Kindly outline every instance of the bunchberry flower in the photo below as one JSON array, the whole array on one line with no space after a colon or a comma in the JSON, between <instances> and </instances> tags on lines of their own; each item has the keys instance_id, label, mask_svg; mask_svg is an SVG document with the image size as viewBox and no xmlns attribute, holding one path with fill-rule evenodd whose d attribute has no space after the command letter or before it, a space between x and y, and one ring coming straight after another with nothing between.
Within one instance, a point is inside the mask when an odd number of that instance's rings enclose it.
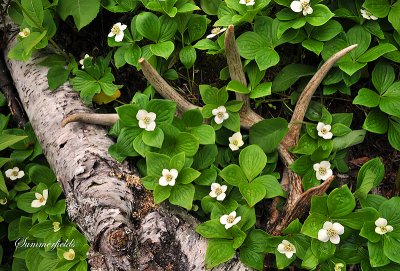
<instances>
[{"instance_id":1,"label":"bunchberry flower","mask_svg":"<svg viewBox=\"0 0 400 271\"><path fill-rule=\"evenodd\" d=\"M147 131L154 131L154 130L156 126L155 120L156 118L156 114L152 112L147 112L146 110L140 109L136 115L136 117L139 122L139 127L146 130Z\"/></svg>"},{"instance_id":2,"label":"bunchberry flower","mask_svg":"<svg viewBox=\"0 0 400 271\"><path fill-rule=\"evenodd\" d=\"M360 11L363 18L367 19L368 20L377 20L378 18L376 16L372 15L372 13L364 9L361 9Z\"/></svg>"},{"instance_id":3,"label":"bunchberry flower","mask_svg":"<svg viewBox=\"0 0 400 271\"><path fill-rule=\"evenodd\" d=\"M169 186L167 185L173 186L175 185L176 179L178 176L178 171L175 169L167 170L169 169L163 169L162 172L162 177L159 178L159 185L164 186Z\"/></svg>"},{"instance_id":4,"label":"bunchberry flower","mask_svg":"<svg viewBox=\"0 0 400 271\"><path fill-rule=\"evenodd\" d=\"M334 269L334 271L342 271L342 268L344 268L344 264L342 263L336 263Z\"/></svg>"},{"instance_id":5,"label":"bunchberry flower","mask_svg":"<svg viewBox=\"0 0 400 271\"><path fill-rule=\"evenodd\" d=\"M226 110L225 106L220 106L217 108L212 110L212 114L216 117L214 119L217 124L219 124L223 123L223 121L229 118L229 114L226 111Z\"/></svg>"},{"instance_id":6,"label":"bunchberry flower","mask_svg":"<svg viewBox=\"0 0 400 271\"><path fill-rule=\"evenodd\" d=\"M4 205L7 204L7 198L4 198L0 199L0 205Z\"/></svg>"},{"instance_id":7,"label":"bunchberry flower","mask_svg":"<svg viewBox=\"0 0 400 271\"><path fill-rule=\"evenodd\" d=\"M44 189L46 190L43 190L42 194L36 192L35 195L36 199L32 201L31 206L31 207L36 208L38 208L45 205L48 197L48 189Z\"/></svg>"},{"instance_id":8,"label":"bunchberry flower","mask_svg":"<svg viewBox=\"0 0 400 271\"><path fill-rule=\"evenodd\" d=\"M216 27L217 28L213 28L211 31L211 34L207 35L206 38L209 39L210 39L226 31L227 29L228 28L224 28Z\"/></svg>"},{"instance_id":9,"label":"bunchberry flower","mask_svg":"<svg viewBox=\"0 0 400 271\"><path fill-rule=\"evenodd\" d=\"M30 29L28 28L24 28L20 33L19 31L19 36L22 36L20 37L25 38L29 36L30 34Z\"/></svg>"},{"instance_id":10,"label":"bunchberry flower","mask_svg":"<svg viewBox=\"0 0 400 271\"><path fill-rule=\"evenodd\" d=\"M124 36L124 31L127 27L127 25L122 24L118 22L119 23L114 24L109 34L108 33L108 37L112 37L115 36L115 41L117 42L121 42L123 40Z\"/></svg>"},{"instance_id":11,"label":"bunchberry flower","mask_svg":"<svg viewBox=\"0 0 400 271\"><path fill-rule=\"evenodd\" d=\"M244 145L244 144L241 133L239 132L237 132L232 135L232 136L228 138L229 140L229 147L232 151L236 151L237 150L242 146Z\"/></svg>"},{"instance_id":12,"label":"bunchberry flower","mask_svg":"<svg viewBox=\"0 0 400 271\"><path fill-rule=\"evenodd\" d=\"M293 1L290 6L291 10L295 12L302 12L304 16L306 16L313 13L313 10L310 5L310 0L299 0L297 1Z\"/></svg>"},{"instance_id":13,"label":"bunchberry flower","mask_svg":"<svg viewBox=\"0 0 400 271\"><path fill-rule=\"evenodd\" d=\"M341 224L336 222L335 223L329 222L331 221L326 221L323 226L323 228L318 231L318 240L325 242L329 241L333 243L334 244L339 244L340 240L340 234L341 236L344 232L344 228Z\"/></svg>"},{"instance_id":14,"label":"bunchberry flower","mask_svg":"<svg viewBox=\"0 0 400 271\"><path fill-rule=\"evenodd\" d=\"M24 171L21 170L20 171L18 167L14 167L14 168L6 170L5 173L6 177L12 180L20 179L21 178L25 176Z\"/></svg>"},{"instance_id":15,"label":"bunchberry flower","mask_svg":"<svg viewBox=\"0 0 400 271\"><path fill-rule=\"evenodd\" d=\"M220 223L223 225L225 225L225 228L228 229L233 226L237 224L241 219L241 216L236 217L236 211L232 211L229 215L226 215L226 214L220 217Z\"/></svg>"},{"instance_id":16,"label":"bunchberry flower","mask_svg":"<svg viewBox=\"0 0 400 271\"><path fill-rule=\"evenodd\" d=\"M376 233L382 235L386 234L387 232L391 232L393 231L393 227L392 226L387 224L388 223L386 219L384 218L378 218L375 222L376 227L375 230Z\"/></svg>"},{"instance_id":17,"label":"bunchberry flower","mask_svg":"<svg viewBox=\"0 0 400 271\"><path fill-rule=\"evenodd\" d=\"M209 194L212 198L216 198L218 201L222 201L225 199L226 195L227 186L226 185L222 185L222 186L218 183L212 183L211 186L211 191Z\"/></svg>"},{"instance_id":18,"label":"bunchberry flower","mask_svg":"<svg viewBox=\"0 0 400 271\"><path fill-rule=\"evenodd\" d=\"M296 249L294 245L288 241L287 240L283 240L278 246L277 249L279 253L285 254L286 257L290 259L296 253Z\"/></svg>"},{"instance_id":19,"label":"bunchberry flower","mask_svg":"<svg viewBox=\"0 0 400 271\"><path fill-rule=\"evenodd\" d=\"M331 125L327 124L327 125L321 122L318 122L317 126L318 136L319 136L325 139L331 139L333 136L332 132L330 132L331 128L332 128Z\"/></svg>"},{"instance_id":20,"label":"bunchberry flower","mask_svg":"<svg viewBox=\"0 0 400 271\"><path fill-rule=\"evenodd\" d=\"M319 163L317 163L313 165L313 168L316 172L316 176L317 180L326 180L333 175L333 171L330 168L331 165L329 161L322 161Z\"/></svg>"},{"instance_id":21,"label":"bunchberry flower","mask_svg":"<svg viewBox=\"0 0 400 271\"><path fill-rule=\"evenodd\" d=\"M63 255L64 259L70 261L74 260L75 256L75 251L73 249L69 249L69 251L63 253Z\"/></svg>"},{"instance_id":22,"label":"bunchberry flower","mask_svg":"<svg viewBox=\"0 0 400 271\"><path fill-rule=\"evenodd\" d=\"M240 0L240 2L238 3L248 6L253 6L255 4L255 0Z\"/></svg>"},{"instance_id":23,"label":"bunchberry flower","mask_svg":"<svg viewBox=\"0 0 400 271\"><path fill-rule=\"evenodd\" d=\"M52 223L53 227L53 231L56 232L60 230L61 229L60 224L60 222L54 222Z\"/></svg>"}]
</instances>

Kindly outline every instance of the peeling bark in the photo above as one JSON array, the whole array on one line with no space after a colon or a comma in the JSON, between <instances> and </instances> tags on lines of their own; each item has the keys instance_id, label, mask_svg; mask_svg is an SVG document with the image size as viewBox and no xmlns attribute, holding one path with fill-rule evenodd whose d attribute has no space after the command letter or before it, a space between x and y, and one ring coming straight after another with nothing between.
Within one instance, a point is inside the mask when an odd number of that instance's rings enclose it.
<instances>
[{"instance_id":1,"label":"peeling bark","mask_svg":"<svg viewBox=\"0 0 400 271\"><path fill-rule=\"evenodd\" d=\"M99 126L83 123L71 123L61 129L62 120L73 113L91 113L90 109L83 105L78 95L66 83L54 92L50 92L46 77L48 69L37 65L44 57L44 53L37 54L26 63L7 59L8 52L15 43L18 30L14 28L13 34L9 33L11 41L4 50L4 55L18 93L51 168L54 170L66 196L67 208L70 219L78 225L90 243L89 262L92 270L174 270L178 271L205 270L204 261L207 244L205 239L196 234L194 228L197 223L196 219L183 210L164 204L154 207L152 195L141 186L137 172L126 164L117 163L108 154L108 147L114 142L106 136L107 131ZM220 271L238 271L251 270L242 265L237 258L214 269Z\"/></svg>"}]
</instances>

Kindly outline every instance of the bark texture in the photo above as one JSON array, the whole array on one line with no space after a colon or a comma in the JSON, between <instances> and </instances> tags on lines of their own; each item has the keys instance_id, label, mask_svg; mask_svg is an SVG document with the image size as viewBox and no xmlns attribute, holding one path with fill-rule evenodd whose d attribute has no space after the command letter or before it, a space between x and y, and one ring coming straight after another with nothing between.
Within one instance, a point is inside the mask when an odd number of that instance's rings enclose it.
<instances>
[{"instance_id":1,"label":"bark texture","mask_svg":"<svg viewBox=\"0 0 400 271\"><path fill-rule=\"evenodd\" d=\"M49 163L56 174L66 196L68 213L71 220L75 222L87 237L91 246L89 261L92 270L175 270L179 271L204 270L204 261L206 249L206 241L193 231L197 221L185 211L166 205L154 206L151 194L142 188L137 173L126 164L117 163L108 154L108 147L114 142L106 136L107 131L100 126L82 123L71 123L61 129L61 123L64 118L72 113L90 113L90 109L83 105L78 95L66 83L53 93L49 91L47 81L47 68L38 66L44 55L38 53L29 61L25 63L8 59L6 55L15 42L18 29L9 34L11 42L7 45L4 54L6 62L23 105ZM227 271L251 270L242 265L237 258L212 270Z\"/></svg>"}]
</instances>

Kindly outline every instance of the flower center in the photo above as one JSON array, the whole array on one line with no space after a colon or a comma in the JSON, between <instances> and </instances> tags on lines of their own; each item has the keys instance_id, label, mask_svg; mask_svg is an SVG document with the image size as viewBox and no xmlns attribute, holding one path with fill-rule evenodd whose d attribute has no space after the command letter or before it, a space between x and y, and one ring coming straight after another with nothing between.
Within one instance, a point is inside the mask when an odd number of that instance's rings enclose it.
<instances>
[{"instance_id":1,"label":"flower center","mask_svg":"<svg viewBox=\"0 0 400 271\"><path fill-rule=\"evenodd\" d=\"M220 27L215 27L217 28L213 28L211 31L212 34L218 34L220 32L221 28Z\"/></svg>"},{"instance_id":2,"label":"flower center","mask_svg":"<svg viewBox=\"0 0 400 271\"><path fill-rule=\"evenodd\" d=\"M387 227L385 226L381 226L380 228L382 232L383 233L387 233L388 231Z\"/></svg>"},{"instance_id":3,"label":"flower center","mask_svg":"<svg viewBox=\"0 0 400 271\"><path fill-rule=\"evenodd\" d=\"M249 3L253 0L245 0L246 3Z\"/></svg>"},{"instance_id":4,"label":"flower center","mask_svg":"<svg viewBox=\"0 0 400 271\"><path fill-rule=\"evenodd\" d=\"M41 197L39 200L40 203L43 203L45 201L44 197Z\"/></svg>"},{"instance_id":5,"label":"flower center","mask_svg":"<svg viewBox=\"0 0 400 271\"><path fill-rule=\"evenodd\" d=\"M292 244L287 244L285 245L284 246L284 250L288 252L294 251L293 250Z\"/></svg>"},{"instance_id":6,"label":"flower center","mask_svg":"<svg viewBox=\"0 0 400 271\"><path fill-rule=\"evenodd\" d=\"M26 36L28 36L30 34L29 30L24 29L23 31L23 35Z\"/></svg>"},{"instance_id":7,"label":"flower center","mask_svg":"<svg viewBox=\"0 0 400 271\"><path fill-rule=\"evenodd\" d=\"M229 223L233 223L235 218L234 216L228 216L227 221Z\"/></svg>"},{"instance_id":8,"label":"flower center","mask_svg":"<svg viewBox=\"0 0 400 271\"><path fill-rule=\"evenodd\" d=\"M119 26L115 25L114 25L111 30L112 33L116 35L120 32L120 30Z\"/></svg>"},{"instance_id":9,"label":"flower center","mask_svg":"<svg viewBox=\"0 0 400 271\"><path fill-rule=\"evenodd\" d=\"M223 193L222 189L219 187L217 188L216 188L215 192L217 196Z\"/></svg>"},{"instance_id":10,"label":"flower center","mask_svg":"<svg viewBox=\"0 0 400 271\"><path fill-rule=\"evenodd\" d=\"M151 119L147 116L143 118L143 122L148 125L149 124L151 123Z\"/></svg>"},{"instance_id":11,"label":"flower center","mask_svg":"<svg viewBox=\"0 0 400 271\"><path fill-rule=\"evenodd\" d=\"M322 128L321 131L322 134L326 134L328 132L326 128Z\"/></svg>"},{"instance_id":12,"label":"flower center","mask_svg":"<svg viewBox=\"0 0 400 271\"><path fill-rule=\"evenodd\" d=\"M218 118L223 119L224 115L224 112L218 112L217 115Z\"/></svg>"},{"instance_id":13,"label":"flower center","mask_svg":"<svg viewBox=\"0 0 400 271\"><path fill-rule=\"evenodd\" d=\"M337 235L337 232L333 229L328 229L327 231L327 235L330 237L332 237Z\"/></svg>"},{"instance_id":14,"label":"flower center","mask_svg":"<svg viewBox=\"0 0 400 271\"><path fill-rule=\"evenodd\" d=\"M325 175L327 173L327 169L324 167L320 167L319 170L318 169L320 175Z\"/></svg>"},{"instance_id":15,"label":"flower center","mask_svg":"<svg viewBox=\"0 0 400 271\"><path fill-rule=\"evenodd\" d=\"M167 181L168 182L172 181L173 180L173 176L170 174L168 174L165 178Z\"/></svg>"},{"instance_id":16,"label":"flower center","mask_svg":"<svg viewBox=\"0 0 400 271\"><path fill-rule=\"evenodd\" d=\"M301 2L302 9L304 10L309 8L309 3L303 2Z\"/></svg>"},{"instance_id":17,"label":"flower center","mask_svg":"<svg viewBox=\"0 0 400 271\"><path fill-rule=\"evenodd\" d=\"M238 140L234 139L236 140L233 140L232 144L238 146L238 142L239 144Z\"/></svg>"},{"instance_id":18,"label":"flower center","mask_svg":"<svg viewBox=\"0 0 400 271\"><path fill-rule=\"evenodd\" d=\"M18 171L12 171L11 175L17 177L18 175Z\"/></svg>"}]
</instances>

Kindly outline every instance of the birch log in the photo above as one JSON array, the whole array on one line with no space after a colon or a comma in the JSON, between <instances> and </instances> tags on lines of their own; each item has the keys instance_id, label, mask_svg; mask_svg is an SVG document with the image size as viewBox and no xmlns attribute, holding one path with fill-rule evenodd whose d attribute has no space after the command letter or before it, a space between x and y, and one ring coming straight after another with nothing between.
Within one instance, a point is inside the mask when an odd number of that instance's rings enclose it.
<instances>
[{"instance_id":1,"label":"birch log","mask_svg":"<svg viewBox=\"0 0 400 271\"><path fill-rule=\"evenodd\" d=\"M50 166L54 170L66 196L67 208L70 219L78 225L90 243L89 262L92 270L147 270L155 271L174 270L178 271L205 270L204 261L207 243L194 230L197 221L185 211L166 205L154 206L152 196L140 184L137 172L126 164L117 163L108 154L108 148L113 142L107 135L107 131L99 126L81 123L72 123L61 129L61 122L66 115L78 112L91 112L81 101L78 95L66 83L54 92L49 91L46 77L48 69L37 65L45 56L45 52L36 54L27 62L21 62L8 59L7 54L16 41L17 28L13 27L8 36L10 40L3 53L20 98ZM212 270L227 271L251 270L242 265L237 258Z\"/></svg>"}]
</instances>

